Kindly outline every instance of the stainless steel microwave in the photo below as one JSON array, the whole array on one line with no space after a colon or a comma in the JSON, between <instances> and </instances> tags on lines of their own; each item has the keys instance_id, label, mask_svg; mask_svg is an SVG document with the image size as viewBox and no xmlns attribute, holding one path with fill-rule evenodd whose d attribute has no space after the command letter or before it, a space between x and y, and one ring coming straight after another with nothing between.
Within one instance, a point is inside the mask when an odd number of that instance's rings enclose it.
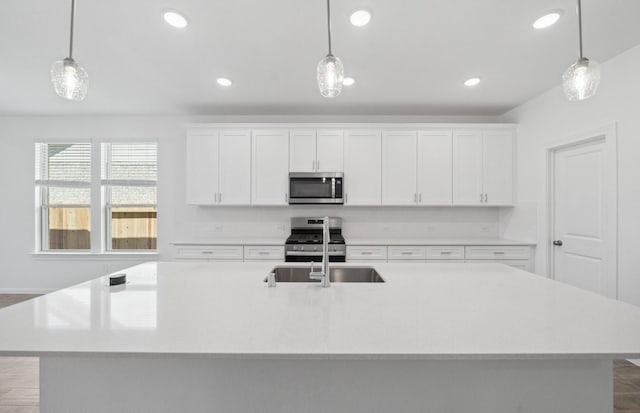
<instances>
[{"instance_id":1,"label":"stainless steel microwave","mask_svg":"<svg viewBox=\"0 0 640 413\"><path fill-rule=\"evenodd\" d=\"M344 204L343 195L343 173L289 173L289 204Z\"/></svg>"}]
</instances>

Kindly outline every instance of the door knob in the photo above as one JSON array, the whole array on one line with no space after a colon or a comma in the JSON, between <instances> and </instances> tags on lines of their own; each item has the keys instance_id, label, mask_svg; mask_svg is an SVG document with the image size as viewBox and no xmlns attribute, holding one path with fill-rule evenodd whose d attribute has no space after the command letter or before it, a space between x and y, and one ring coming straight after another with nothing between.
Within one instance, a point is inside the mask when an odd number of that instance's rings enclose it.
<instances>
[{"instance_id":1,"label":"door knob","mask_svg":"<svg viewBox=\"0 0 640 413\"><path fill-rule=\"evenodd\" d=\"M554 246L562 246L563 244L562 240L554 240L553 243Z\"/></svg>"}]
</instances>

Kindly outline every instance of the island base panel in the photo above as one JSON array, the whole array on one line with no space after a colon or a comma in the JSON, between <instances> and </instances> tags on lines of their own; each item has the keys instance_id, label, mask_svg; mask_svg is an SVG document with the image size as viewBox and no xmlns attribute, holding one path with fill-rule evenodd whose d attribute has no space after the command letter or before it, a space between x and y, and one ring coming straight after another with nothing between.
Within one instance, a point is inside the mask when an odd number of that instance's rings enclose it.
<instances>
[{"instance_id":1,"label":"island base panel","mask_svg":"<svg viewBox=\"0 0 640 413\"><path fill-rule=\"evenodd\" d=\"M227 359L193 356L48 355L41 357L41 413L183 412L272 413L295 412L342 412L359 413L403 411L410 412L537 413L544 412L583 413L612 412L613 389L612 364L611 360L471 360L306 360L276 359Z\"/></svg>"}]
</instances>

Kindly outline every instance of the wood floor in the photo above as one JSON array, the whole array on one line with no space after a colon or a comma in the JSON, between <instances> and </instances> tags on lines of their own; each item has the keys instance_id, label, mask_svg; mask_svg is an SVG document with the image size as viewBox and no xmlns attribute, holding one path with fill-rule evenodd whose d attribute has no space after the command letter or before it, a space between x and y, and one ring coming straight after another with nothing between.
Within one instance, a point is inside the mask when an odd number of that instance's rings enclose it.
<instances>
[{"instance_id":1,"label":"wood floor","mask_svg":"<svg viewBox=\"0 0 640 413\"><path fill-rule=\"evenodd\" d=\"M0 413L39 413L39 360L35 357L0 357ZM640 367L625 360L615 360L614 365L614 400L613 413L640 413ZM0 308L5 307L35 297L34 295L16 294L0 294Z\"/></svg>"}]
</instances>

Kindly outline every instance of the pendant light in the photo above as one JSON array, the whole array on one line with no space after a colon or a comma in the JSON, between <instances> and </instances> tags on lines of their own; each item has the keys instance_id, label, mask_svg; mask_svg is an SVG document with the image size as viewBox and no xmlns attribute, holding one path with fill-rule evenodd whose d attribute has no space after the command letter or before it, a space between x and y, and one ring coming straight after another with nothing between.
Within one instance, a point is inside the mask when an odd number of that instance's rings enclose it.
<instances>
[{"instance_id":1,"label":"pendant light","mask_svg":"<svg viewBox=\"0 0 640 413\"><path fill-rule=\"evenodd\" d=\"M328 54L318 63L317 70L317 80L321 95L324 97L329 98L337 97L342 91L344 75L344 67L341 60L332 54L331 35L331 25L330 0L327 0L327 12L328 34Z\"/></svg>"},{"instance_id":2,"label":"pendant light","mask_svg":"<svg viewBox=\"0 0 640 413\"><path fill-rule=\"evenodd\" d=\"M600 66L598 62L583 57L582 31L582 15L581 0L578 0L578 23L579 45L579 59L564 72L563 77L563 86L564 92L568 100L573 101L585 100L595 95L600 81Z\"/></svg>"},{"instance_id":3,"label":"pendant light","mask_svg":"<svg viewBox=\"0 0 640 413\"><path fill-rule=\"evenodd\" d=\"M57 61L52 65L50 73L52 82L56 93L63 98L74 101L82 101L86 96L88 88L88 75L85 69L76 62L73 58L73 45L74 29L75 7L75 0L71 0L70 38L69 53L68 57L62 60Z\"/></svg>"}]
</instances>

